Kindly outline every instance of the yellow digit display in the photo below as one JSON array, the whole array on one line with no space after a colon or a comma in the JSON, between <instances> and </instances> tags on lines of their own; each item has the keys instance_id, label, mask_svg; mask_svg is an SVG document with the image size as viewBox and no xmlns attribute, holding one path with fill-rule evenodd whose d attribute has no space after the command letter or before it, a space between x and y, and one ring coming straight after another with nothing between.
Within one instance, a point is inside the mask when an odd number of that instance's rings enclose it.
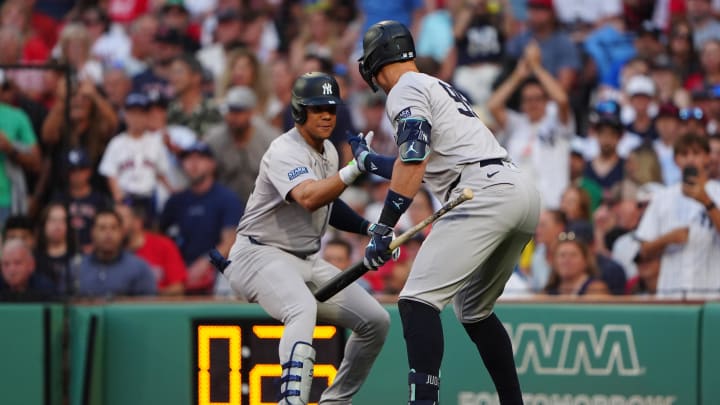
<instances>
[{"instance_id":1,"label":"yellow digit display","mask_svg":"<svg viewBox=\"0 0 720 405\"><path fill-rule=\"evenodd\" d=\"M195 322L197 359L197 405L242 405L244 399L248 405L270 405L276 403L276 398L271 393L278 389L277 380L282 374L281 366L277 362L277 345L285 326L269 323L242 320L235 324L212 324L208 322ZM339 364L342 355L343 339L335 326L321 325L315 328L313 332L314 345L318 351L319 360L314 367L314 378L326 378L328 385L332 384L338 372L335 364ZM228 379L212 375L220 370L225 373L225 346L214 346L211 352L211 341L227 340L227 361ZM243 372L247 377L247 381L242 380ZM316 405L315 401L309 405ZM218 352L218 347L223 349Z\"/></svg>"},{"instance_id":2,"label":"yellow digit display","mask_svg":"<svg viewBox=\"0 0 720 405\"><path fill-rule=\"evenodd\" d=\"M197 329L198 338L197 342L198 360L198 405L241 405L241 400L240 384L241 380L241 327L232 325L200 325ZM229 402L211 402L210 365L210 339L227 339L229 346L229 398Z\"/></svg>"}]
</instances>

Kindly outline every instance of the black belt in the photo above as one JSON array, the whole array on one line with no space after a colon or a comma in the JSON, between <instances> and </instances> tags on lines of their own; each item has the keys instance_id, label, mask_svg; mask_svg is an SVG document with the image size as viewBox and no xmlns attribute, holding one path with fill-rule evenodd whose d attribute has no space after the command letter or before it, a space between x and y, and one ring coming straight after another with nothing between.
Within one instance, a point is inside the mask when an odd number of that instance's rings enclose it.
<instances>
[{"instance_id":1,"label":"black belt","mask_svg":"<svg viewBox=\"0 0 720 405\"><path fill-rule=\"evenodd\" d=\"M488 159L482 160L478 162L470 163L467 165L478 163L480 167L484 167L490 165L502 165L505 159L499 158L492 158ZM452 191L459 183L461 179L462 171L461 171L452 183L451 183L445 196L445 201L447 201Z\"/></svg>"},{"instance_id":2,"label":"black belt","mask_svg":"<svg viewBox=\"0 0 720 405\"><path fill-rule=\"evenodd\" d=\"M310 256L317 252L309 253L302 253L294 252L283 249L277 248L294 256L303 260L305 260ZM248 236L248 238L251 243L251 244L263 246L269 246L265 244L260 242L251 236Z\"/></svg>"}]
</instances>

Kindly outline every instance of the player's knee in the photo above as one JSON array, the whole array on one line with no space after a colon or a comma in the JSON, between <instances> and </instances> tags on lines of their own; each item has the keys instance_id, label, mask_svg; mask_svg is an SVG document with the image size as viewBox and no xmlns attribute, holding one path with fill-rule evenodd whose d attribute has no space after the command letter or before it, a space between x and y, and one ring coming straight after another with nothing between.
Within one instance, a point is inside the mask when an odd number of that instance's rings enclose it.
<instances>
[{"instance_id":1,"label":"player's knee","mask_svg":"<svg viewBox=\"0 0 720 405\"><path fill-rule=\"evenodd\" d=\"M291 303L289 303L285 311L283 323L287 324L296 321L308 322L314 324L316 319L317 309L317 302L311 293L298 299Z\"/></svg>"},{"instance_id":2,"label":"player's knee","mask_svg":"<svg viewBox=\"0 0 720 405\"><path fill-rule=\"evenodd\" d=\"M374 311L372 315L367 319L367 324L369 328L369 333L375 337L384 339L389 331L390 327L390 317L388 312L381 307L376 311Z\"/></svg>"}]
</instances>

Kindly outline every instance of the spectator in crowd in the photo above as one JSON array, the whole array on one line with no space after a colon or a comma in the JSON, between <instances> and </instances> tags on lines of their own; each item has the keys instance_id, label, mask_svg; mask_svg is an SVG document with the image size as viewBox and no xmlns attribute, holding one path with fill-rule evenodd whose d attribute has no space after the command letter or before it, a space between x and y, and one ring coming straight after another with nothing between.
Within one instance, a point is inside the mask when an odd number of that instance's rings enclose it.
<instances>
[{"instance_id":1,"label":"spectator in crowd","mask_svg":"<svg viewBox=\"0 0 720 405\"><path fill-rule=\"evenodd\" d=\"M581 61L577 48L568 35L558 29L552 0L529 0L527 4L528 10L527 30L513 38L507 43L507 54L513 58L520 59L531 41L536 41L541 51L542 65L552 76L556 78L564 91L568 92L572 89L581 66Z\"/></svg>"},{"instance_id":2,"label":"spectator in crowd","mask_svg":"<svg viewBox=\"0 0 720 405\"><path fill-rule=\"evenodd\" d=\"M535 179L544 204L548 208L558 208L561 194L569 182L569 160L570 142L574 129L568 98L560 84L541 64L540 48L534 41L527 45L524 55L509 78L497 89L488 102L488 108L504 133L506 148L513 161L528 172ZM520 87L520 114L508 109L505 105L508 99ZM557 109L547 108L551 100L556 105ZM530 78L531 73L536 79Z\"/></svg>"},{"instance_id":3,"label":"spectator in crowd","mask_svg":"<svg viewBox=\"0 0 720 405\"><path fill-rule=\"evenodd\" d=\"M230 89L234 87L243 86L251 88L253 91L257 100L255 109L261 117L269 117L274 114L277 115L279 107L272 107L274 97L268 85L268 81L265 75L265 70L264 66L253 52L246 48L239 48L230 52L228 58L227 67L222 77L217 81L216 96L221 99L225 97ZM291 88L293 77L284 77L285 81L289 81L287 92ZM273 82L276 78L273 75Z\"/></svg>"},{"instance_id":4,"label":"spectator in crowd","mask_svg":"<svg viewBox=\"0 0 720 405\"><path fill-rule=\"evenodd\" d=\"M207 134L207 130L212 126L222 121L222 117L215 104L204 96L202 89L203 79L203 68L194 56L184 55L174 59L171 65L169 79L175 95L168 108L168 123L182 125L192 129L202 140Z\"/></svg>"},{"instance_id":5,"label":"spectator in crowd","mask_svg":"<svg viewBox=\"0 0 720 405\"><path fill-rule=\"evenodd\" d=\"M656 94L656 87L654 82L649 76L641 75L637 75L630 78L625 87L625 92L629 99L629 105L634 113L632 121L624 127L626 131L636 135L639 139L639 142L651 142L658 138L653 118L650 114L650 108Z\"/></svg>"},{"instance_id":6,"label":"spectator in crowd","mask_svg":"<svg viewBox=\"0 0 720 405\"><path fill-rule=\"evenodd\" d=\"M9 217L8 217L3 227L2 240L7 241L13 239L19 239L27 246L32 249L34 249L36 244L35 231L35 224L32 218L24 215L14 215Z\"/></svg>"},{"instance_id":7,"label":"spectator in crowd","mask_svg":"<svg viewBox=\"0 0 720 405\"><path fill-rule=\"evenodd\" d=\"M663 183L666 185L671 185L680 181L681 175L680 170L675 163L673 153L673 146L679 135L680 122L679 113L679 109L673 104L668 103L660 105L656 119L656 126L658 134L658 138L652 144L659 161Z\"/></svg>"},{"instance_id":8,"label":"spectator in crowd","mask_svg":"<svg viewBox=\"0 0 720 405\"><path fill-rule=\"evenodd\" d=\"M300 66L303 62L305 55L310 54L317 55L332 60L340 60L335 58L343 54L336 49L338 46L338 36L335 30L336 28L334 23L331 19L330 13L327 6L323 7L321 2L314 6L307 6L303 8L303 15L300 20L300 34L291 41L289 52L289 60L292 66Z\"/></svg>"},{"instance_id":9,"label":"spectator in crowd","mask_svg":"<svg viewBox=\"0 0 720 405\"><path fill-rule=\"evenodd\" d=\"M130 77L132 77L141 73L150 67L150 60L155 56L155 37L158 30L158 22L155 16L151 14L144 14L130 22L128 33L130 42L130 49L126 59L119 61L122 65Z\"/></svg>"},{"instance_id":10,"label":"spectator in crowd","mask_svg":"<svg viewBox=\"0 0 720 405\"><path fill-rule=\"evenodd\" d=\"M76 23L70 23L64 27L60 33L58 48L59 52L58 56L61 62L69 64L77 76L78 80L91 80L93 84L98 84L102 82L102 64L96 60L92 59L91 50L92 45L90 35L87 29L82 24Z\"/></svg>"},{"instance_id":11,"label":"spectator in crowd","mask_svg":"<svg viewBox=\"0 0 720 405\"><path fill-rule=\"evenodd\" d=\"M620 186L620 195L622 199L634 199L639 187L647 183L662 183L662 175L660 163L657 155L654 149L650 143L645 143L631 152L625 162L624 177Z\"/></svg>"},{"instance_id":12,"label":"spectator in crowd","mask_svg":"<svg viewBox=\"0 0 720 405\"><path fill-rule=\"evenodd\" d=\"M707 41L713 39L720 39L720 24L713 15L711 5L711 0L686 0L687 14L688 21L690 22L693 33L693 44L696 50L700 50Z\"/></svg>"},{"instance_id":13,"label":"spectator in crowd","mask_svg":"<svg viewBox=\"0 0 720 405\"><path fill-rule=\"evenodd\" d=\"M574 185L572 185L565 189L561 197L559 209L564 215L567 222L582 221L588 221L591 217L591 203L589 195L586 191Z\"/></svg>"},{"instance_id":14,"label":"spectator in crowd","mask_svg":"<svg viewBox=\"0 0 720 405\"><path fill-rule=\"evenodd\" d=\"M381 92L368 92L361 93L362 100L361 113L364 123L363 128L360 132L367 134L373 133L373 136L366 136L370 146L376 153L391 156L397 155L397 145L395 140L393 127L385 112L386 95Z\"/></svg>"},{"instance_id":15,"label":"spectator in crowd","mask_svg":"<svg viewBox=\"0 0 720 405\"><path fill-rule=\"evenodd\" d=\"M708 137L709 146L710 150L710 162L708 170L708 178L714 180L720 180L720 135L715 135Z\"/></svg>"},{"instance_id":16,"label":"spectator in crowd","mask_svg":"<svg viewBox=\"0 0 720 405\"><path fill-rule=\"evenodd\" d=\"M323 251L322 255L323 259L340 270L346 270L353 264L352 260L353 248L352 244L346 240L340 237L334 237L326 242L323 247ZM372 292L369 282L363 278L361 278L356 281L367 291Z\"/></svg>"},{"instance_id":17,"label":"spectator in crowd","mask_svg":"<svg viewBox=\"0 0 720 405\"><path fill-rule=\"evenodd\" d=\"M608 21L623 15L623 7L622 0L608 0L599 2L595 0L554 0L553 3L558 22L562 28L570 34L574 42L581 43L586 40L588 34L594 29L602 26L607 25Z\"/></svg>"},{"instance_id":18,"label":"spectator in crowd","mask_svg":"<svg viewBox=\"0 0 720 405\"><path fill-rule=\"evenodd\" d=\"M586 192L590 198L591 213L599 206L602 199L602 187L596 181L589 178L584 175L585 171L586 163L585 155L587 147L585 138L576 137L571 141L570 160L570 167L569 171L570 177L570 184L578 187Z\"/></svg>"},{"instance_id":19,"label":"spectator in crowd","mask_svg":"<svg viewBox=\"0 0 720 405\"><path fill-rule=\"evenodd\" d=\"M160 91L155 90L148 93L149 106L148 115L148 129L154 137L158 137L165 146L167 152L168 168L167 179L171 189L169 189L160 183L156 195L156 206L160 212L173 190L181 190L187 187L187 179L182 169L179 157L180 152L194 144L197 140L197 135L192 130L185 126L179 125L169 125L167 119L169 98Z\"/></svg>"},{"instance_id":20,"label":"spectator in crowd","mask_svg":"<svg viewBox=\"0 0 720 405\"><path fill-rule=\"evenodd\" d=\"M132 203L116 205L116 211L122 219L127 249L147 263L152 271L157 284L157 291L159 295L182 295L184 291L184 283L187 276L187 271L180 252L172 240L163 235L148 231L146 225L146 208L143 204Z\"/></svg>"},{"instance_id":21,"label":"spectator in crowd","mask_svg":"<svg viewBox=\"0 0 720 405\"><path fill-rule=\"evenodd\" d=\"M657 290L659 295L666 296L701 297L705 296L714 297L720 296L720 274L717 270L717 265L720 261L720 212L717 207L720 202L720 183L707 177L707 169L710 161L709 146L707 137L688 133L677 140L674 150L676 164L685 172L691 167L698 173L684 172L682 183L673 185L655 193L640 222L636 234L641 243L640 261L655 257L660 257L661 263Z\"/></svg>"},{"instance_id":22,"label":"spectator in crowd","mask_svg":"<svg viewBox=\"0 0 720 405\"><path fill-rule=\"evenodd\" d=\"M658 104L670 104L686 106L691 103L691 95L687 90L683 88L683 84L678 70L671 62L667 55L661 54L655 58L650 71L650 76L652 80L656 85L656 100ZM657 132L657 121L655 128Z\"/></svg>"},{"instance_id":23,"label":"spectator in crowd","mask_svg":"<svg viewBox=\"0 0 720 405\"><path fill-rule=\"evenodd\" d=\"M279 131L271 126L260 116L255 112L256 98L252 90L247 87L240 86L232 88L227 94L223 106L224 123L209 130L205 140L212 150L217 162L217 178L219 182L234 192L241 201L247 201L254 187L255 180L258 174L262 157L272 141L280 135Z\"/></svg>"},{"instance_id":24,"label":"spectator in crowd","mask_svg":"<svg viewBox=\"0 0 720 405\"><path fill-rule=\"evenodd\" d=\"M547 285L551 271L552 257L559 235L565 231L567 224L567 220L564 213L559 210L545 210L541 211L534 238L534 246L528 280L533 291L540 292Z\"/></svg>"},{"instance_id":25,"label":"spectator in crowd","mask_svg":"<svg viewBox=\"0 0 720 405\"><path fill-rule=\"evenodd\" d=\"M446 69L453 73L451 76L456 88L468 96L472 104L482 106L490 99L492 85L501 71L501 62L504 55L505 34L503 28L500 14L491 12L487 0L471 2L463 2L453 19L453 33L455 45L450 48Z\"/></svg>"},{"instance_id":26,"label":"spectator in crowd","mask_svg":"<svg viewBox=\"0 0 720 405\"><path fill-rule=\"evenodd\" d=\"M585 244L593 256L595 264L598 270L597 275L607 286L612 294L623 294L627 280L624 270L620 264L614 261L606 250L604 245L605 229L602 229L603 232L598 232L597 227L605 226L602 222L596 227L591 221L569 221L566 230L568 234L572 233L576 238ZM614 218L612 222L614 225Z\"/></svg>"},{"instance_id":27,"label":"spectator in crowd","mask_svg":"<svg viewBox=\"0 0 720 405\"><path fill-rule=\"evenodd\" d=\"M25 171L36 174L40 172L41 162L41 156L36 137L28 117L24 112L0 100L0 154L4 161L0 168L0 224L4 223L5 219L12 213L26 213L28 209L28 196L32 193L27 190L27 184L25 178Z\"/></svg>"},{"instance_id":28,"label":"spectator in crowd","mask_svg":"<svg viewBox=\"0 0 720 405\"><path fill-rule=\"evenodd\" d=\"M104 9L98 6L91 6L82 10L79 21L87 29L91 46L91 56L102 64L107 65L118 59L122 60L127 58L130 52L130 41L123 27L112 22Z\"/></svg>"},{"instance_id":29,"label":"spectator in crowd","mask_svg":"<svg viewBox=\"0 0 720 405\"><path fill-rule=\"evenodd\" d=\"M112 66L104 70L102 87L104 92L107 97L107 101L111 104L116 111L120 112L124 106L125 99L130 93L132 89L132 82L131 78L127 73L124 67L120 66Z\"/></svg>"},{"instance_id":30,"label":"spectator in crowd","mask_svg":"<svg viewBox=\"0 0 720 405\"><path fill-rule=\"evenodd\" d=\"M278 129L283 127L283 112L290 106L292 84L294 79L293 70L287 58L279 57L273 61L271 66L272 88L272 97L273 102L268 110L269 114L268 117L271 124Z\"/></svg>"},{"instance_id":31,"label":"spectator in crowd","mask_svg":"<svg viewBox=\"0 0 720 405\"><path fill-rule=\"evenodd\" d=\"M552 270L550 274L548 283L545 288L545 292L550 295L572 295L576 296L589 295L605 295L609 293L608 286L599 278L594 256L588 246L571 232L559 234L559 239L555 246L552 257Z\"/></svg>"},{"instance_id":32,"label":"spectator in crowd","mask_svg":"<svg viewBox=\"0 0 720 405\"><path fill-rule=\"evenodd\" d=\"M657 291L661 262L659 257L653 257L645 259L637 255L634 262L637 267L637 275L629 280L626 286L626 294L637 295L647 295L654 296Z\"/></svg>"},{"instance_id":33,"label":"spectator in crowd","mask_svg":"<svg viewBox=\"0 0 720 405\"><path fill-rule=\"evenodd\" d=\"M617 213L617 220L614 229L611 231L609 236L616 235L613 243L606 243L606 245L611 252L612 259L622 266L625 271L626 277L628 281L637 276L638 272L637 263L641 260L637 257L640 247L640 242L637 237L635 232L640 221L652 197L653 193L663 188L662 184L656 183L647 183L639 188L634 199L626 199L620 202L615 212Z\"/></svg>"},{"instance_id":34,"label":"spectator in crowd","mask_svg":"<svg viewBox=\"0 0 720 405\"><path fill-rule=\"evenodd\" d=\"M624 175L624 160L620 157L618 149L623 132L623 127L620 117L620 107L616 102L612 101L598 103L590 117L591 129L591 136L595 137L599 146L599 155L587 163L584 175L598 183L606 191L611 189L620 183Z\"/></svg>"},{"instance_id":35,"label":"spectator in crowd","mask_svg":"<svg viewBox=\"0 0 720 405\"><path fill-rule=\"evenodd\" d=\"M70 88L70 134L63 135L66 127L65 118L67 89L65 79L57 82L57 97L43 125L42 136L43 143L49 147L55 147L82 148L87 152L92 170L91 184L100 191L107 191L107 181L98 173L97 168L106 146L118 126L118 116L113 107L97 90L91 81L82 81L79 86ZM52 184L61 185L66 184L66 173L58 169L52 178ZM67 151L61 150L63 154Z\"/></svg>"},{"instance_id":36,"label":"spectator in crowd","mask_svg":"<svg viewBox=\"0 0 720 405\"><path fill-rule=\"evenodd\" d=\"M199 47L199 38L200 32L199 27L192 22L184 0L166 0L161 6L158 14L162 25L169 29L175 30L181 34L183 38L183 46L185 53L195 53Z\"/></svg>"},{"instance_id":37,"label":"spectator in crowd","mask_svg":"<svg viewBox=\"0 0 720 405\"><path fill-rule=\"evenodd\" d=\"M55 284L48 278L42 274L36 271L36 265L32 254L32 250L20 240L8 240L3 244L2 251L2 257L0 261L2 269L2 278L0 278L0 300L5 301L27 301L44 300L49 299L57 295Z\"/></svg>"},{"instance_id":38,"label":"spectator in crowd","mask_svg":"<svg viewBox=\"0 0 720 405\"><path fill-rule=\"evenodd\" d=\"M184 50L183 46L184 40L184 36L176 30L163 27L157 29L154 38L154 47L155 51L150 59L150 63L145 70L133 76L133 91L142 92L160 91L167 94L171 93L171 85L169 84L171 72L171 66L174 60L183 54Z\"/></svg>"},{"instance_id":39,"label":"spectator in crowd","mask_svg":"<svg viewBox=\"0 0 720 405\"><path fill-rule=\"evenodd\" d=\"M235 228L243 212L243 205L233 192L217 182L214 176L216 164L211 148L205 142L198 142L181 153L182 164L190 184L188 189L172 195L165 205L160 222L161 229L174 240L180 250L188 270L188 277L185 290L189 294L211 294L215 279L215 272L206 255L213 247L226 255L235 239Z\"/></svg>"},{"instance_id":40,"label":"spectator in crowd","mask_svg":"<svg viewBox=\"0 0 720 405\"><path fill-rule=\"evenodd\" d=\"M580 45L590 58L592 65L597 71L597 80L601 86L606 86L610 88L619 88L619 74L620 67L637 54L633 33L627 26L625 17L620 6L613 10L611 5L606 18L594 29L590 32L586 39ZM570 7L576 7L581 4L587 5L590 9L607 6L615 1L593 1L593 5L585 4L589 2L564 1ZM565 13L560 10L556 0L556 9L559 15Z\"/></svg>"},{"instance_id":41,"label":"spectator in crowd","mask_svg":"<svg viewBox=\"0 0 720 405\"><path fill-rule=\"evenodd\" d=\"M73 148L65 156L63 171L68 173L67 188L55 194L54 200L67 207L69 218L71 238L82 253L88 253L91 248L91 241L90 232L91 224L97 212L110 209L112 205L112 201L108 195L93 188L90 179L92 175L92 167L90 159L86 151L80 148Z\"/></svg>"},{"instance_id":42,"label":"spectator in crowd","mask_svg":"<svg viewBox=\"0 0 720 405\"><path fill-rule=\"evenodd\" d=\"M77 295L87 297L105 297L151 295L156 295L156 285L155 278L149 266L141 259L123 249L123 242L122 219L115 211L110 210L97 212L92 227L92 253L85 255L79 265L74 270Z\"/></svg>"},{"instance_id":43,"label":"spectator in crowd","mask_svg":"<svg viewBox=\"0 0 720 405\"><path fill-rule=\"evenodd\" d=\"M680 120L680 127L678 131L679 135L693 134L697 134L701 136L707 136L707 116L702 108L696 106L692 107L681 108L679 114Z\"/></svg>"},{"instance_id":44,"label":"spectator in crowd","mask_svg":"<svg viewBox=\"0 0 720 405\"><path fill-rule=\"evenodd\" d=\"M224 75L227 63L227 55L229 51L241 44L238 40L241 36L243 28L240 11L234 8L221 8L214 14L217 22L214 33L214 42L198 51L196 57L203 67L212 73L215 80L218 81Z\"/></svg>"},{"instance_id":45,"label":"spectator in crowd","mask_svg":"<svg viewBox=\"0 0 720 405\"><path fill-rule=\"evenodd\" d=\"M687 85L688 79L694 76L697 76L700 69L698 55L694 50L692 30L687 20L679 20L674 22L670 32L667 47L669 56L674 68L678 70L682 82L686 88L693 88Z\"/></svg>"},{"instance_id":46,"label":"spectator in crowd","mask_svg":"<svg viewBox=\"0 0 720 405\"><path fill-rule=\"evenodd\" d=\"M71 260L75 257L76 251L70 228L69 217L66 207L58 202L47 205L41 214L37 234L37 246L35 254L35 261L37 270L51 280L57 286L59 292L66 292L66 287L72 284L70 270Z\"/></svg>"},{"instance_id":47,"label":"spectator in crowd","mask_svg":"<svg viewBox=\"0 0 720 405\"><path fill-rule=\"evenodd\" d=\"M144 94L136 93L130 93L125 102L125 111L127 127L127 131L116 136L109 143L99 167L99 172L106 177L115 203L130 198L134 201L142 202L147 208L148 220L152 221L155 216L155 194L160 183L172 191L167 177L169 172L168 153L162 139L153 135L148 130L148 118L149 100Z\"/></svg>"}]
</instances>

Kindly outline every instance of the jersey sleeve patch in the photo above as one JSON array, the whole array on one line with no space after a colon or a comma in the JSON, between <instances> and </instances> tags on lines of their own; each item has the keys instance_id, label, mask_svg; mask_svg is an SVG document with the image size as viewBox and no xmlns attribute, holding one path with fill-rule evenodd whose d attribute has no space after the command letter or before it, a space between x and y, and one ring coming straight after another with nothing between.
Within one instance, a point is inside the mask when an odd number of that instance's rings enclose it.
<instances>
[{"instance_id":1,"label":"jersey sleeve patch","mask_svg":"<svg viewBox=\"0 0 720 405\"><path fill-rule=\"evenodd\" d=\"M304 166L302 167L298 167L288 172L288 177L289 181L291 181L300 176L304 174L308 174L309 172L308 168Z\"/></svg>"},{"instance_id":2,"label":"jersey sleeve patch","mask_svg":"<svg viewBox=\"0 0 720 405\"><path fill-rule=\"evenodd\" d=\"M411 117L412 113L411 114L411 109L410 107L406 107L406 108L402 110L396 115L395 120L395 121L399 121L403 119L405 119Z\"/></svg>"}]
</instances>

